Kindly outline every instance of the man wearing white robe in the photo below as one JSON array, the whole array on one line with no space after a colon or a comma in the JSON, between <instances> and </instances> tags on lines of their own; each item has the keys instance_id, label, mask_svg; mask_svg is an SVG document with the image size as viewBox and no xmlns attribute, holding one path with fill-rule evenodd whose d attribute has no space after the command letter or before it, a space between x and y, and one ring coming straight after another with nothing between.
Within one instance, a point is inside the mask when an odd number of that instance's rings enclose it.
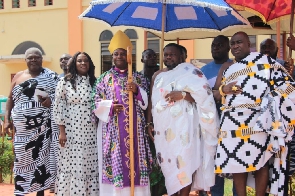
<instances>
[{"instance_id":1,"label":"man wearing white robe","mask_svg":"<svg viewBox=\"0 0 295 196\"><path fill-rule=\"evenodd\" d=\"M167 44L164 49L164 64L168 67L157 72L153 77L151 87L152 94L151 99L152 106L149 103L148 121L147 125L150 136L154 140L157 153L157 157L164 175L166 187L169 195L176 195L179 191L181 196L188 196L191 190L210 190L210 186L214 185L215 176L214 173L214 155L217 144L217 135L219 123L214 101L211 89L206 78L199 69L188 63L181 63L183 58L181 48L176 44Z\"/></svg>"}]
</instances>

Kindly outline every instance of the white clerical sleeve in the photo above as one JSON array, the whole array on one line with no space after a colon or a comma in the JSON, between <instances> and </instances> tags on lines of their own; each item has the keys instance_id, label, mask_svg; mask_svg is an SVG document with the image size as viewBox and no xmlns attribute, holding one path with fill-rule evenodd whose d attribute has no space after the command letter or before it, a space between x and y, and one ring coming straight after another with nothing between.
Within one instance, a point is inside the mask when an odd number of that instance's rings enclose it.
<instances>
[{"instance_id":1,"label":"white clerical sleeve","mask_svg":"<svg viewBox=\"0 0 295 196\"><path fill-rule=\"evenodd\" d=\"M111 111L113 101L111 100L101 100L100 102L96 103L96 109L93 110L94 113L100 121L101 119L102 121L107 123L109 120L109 115Z\"/></svg>"},{"instance_id":2,"label":"white clerical sleeve","mask_svg":"<svg viewBox=\"0 0 295 196\"><path fill-rule=\"evenodd\" d=\"M65 83L64 79L63 79L58 82L55 92L55 96L53 108L53 114L56 124L61 125L65 125L66 111L67 106L66 93L66 86L65 88L66 83Z\"/></svg>"},{"instance_id":3,"label":"white clerical sleeve","mask_svg":"<svg viewBox=\"0 0 295 196\"><path fill-rule=\"evenodd\" d=\"M138 101L140 107L144 110L146 110L148 105L148 97L147 93L143 88L139 87L138 86L139 91L137 96L136 97Z\"/></svg>"}]
</instances>

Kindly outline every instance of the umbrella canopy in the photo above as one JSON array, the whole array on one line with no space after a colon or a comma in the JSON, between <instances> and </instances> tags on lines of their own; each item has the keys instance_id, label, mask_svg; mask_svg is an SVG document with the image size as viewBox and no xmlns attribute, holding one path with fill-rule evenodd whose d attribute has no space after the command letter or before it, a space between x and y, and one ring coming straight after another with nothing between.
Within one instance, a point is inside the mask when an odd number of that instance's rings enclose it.
<instances>
[{"instance_id":1,"label":"umbrella canopy","mask_svg":"<svg viewBox=\"0 0 295 196\"><path fill-rule=\"evenodd\" d=\"M291 0L224 0L228 3L234 8L240 11L243 10L249 11L258 16L266 23L273 23L280 19L289 18L291 13Z\"/></svg>"},{"instance_id":2,"label":"umbrella canopy","mask_svg":"<svg viewBox=\"0 0 295 196\"><path fill-rule=\"evenodd\" d=\"M294 13L294 9L295 1L293 0L266 0L268 1L262 0L225 0L225 1L238 10L245 10L251 12L256 15L260 17L263 21L269 24L286 19L289 19L285 22L279 23L278 27L279 27L277 36L279 35L279 31L289 31L291 35L292 33L293 35ZM292 51L290 48L289 53L289 55L291 55ZM276 28L276 26L272 25L272 28ZM288 26L287 24L289 24L289 28Z\"/></svg>"},{"instance_id":3,"label":"umbrella canopy","mask_svg":"<svg viewBox=\"0 0 295 196\"><path fill-rule=\"evenodd\" d=\"M155 3L172 4L191 5L197 6L214 8L221 9L231 10L232 8L223 0L92 0L89 5L106 4L110 3L129 2L133 3L136 2Z\"/></svg>"},{"instance_id":4,"label":"umbrella canopy","mask_svg":"<svg viewBox=\"0 0 295 196\"><path fill-rule=\"evenodd\" d=\"M237 12L233 11L223 0L184 1L186 4L166 4L165 12L166 12L164 29L162 29L162 23L163 3L129 2L121 2L106 4L100 4L105 1L97 1L92 1L88 9L81 14L80 18L84 18L97 19L103 21L111 26L121 26L119 25L141 27L147 30L153 30L153 33L162 31L172 33L185 30L187 31L206 31L219 32L234 26L237 27L249 25L248 21L242 17ZM218 4L207 4L210 2L215 2ZM205 33L203 32L203 37L206 37ZM210 7L201 7L206 5ZM192 5L188 5L190 1ZM198 1L200 5L196 5ZM181 2L175 0L174 2ZM222 6L218 7L221 3Z\"/></svg>"},{"instance_id":5,"label":"umbrella canopy","mask_svg":"<svg viewBox=\"0 0 295 196\"><path fill-rule=\"evenodd\" d=\"M88 19L95 19L99 21L103 21L111 26L130 26L141 27L147 30L154 30L162 33L161 40L161 48L164 48L164 32L176 32L181 30L200 31L220 31L225 28L229 28L231 26L241 27L250 25L236 12L231 12L232 8L222 0L163 0L163 2L156 0L145 0L148 2L143 2L144 0L125 1L121 0L93 0L90 5L79 17L81 19L85 18ZM161 54L160 56L160 67L162 68L163 59ZM204 32L204 37L206 37L206 33Z\"/></svg>"},{"instance_id":6,"label":"umbrella canopy","mask_svg":"<svg viewBox=\"0 0 295 196\"><path fill-rule=\"evenodd\" d=\"M230 37L231 36L238 31L243 31L247 33L249 35L267 35L276 34L276 31L271 29L255 28L250 27L252 26L246 27L243 26L243 29L233 28L227 28L221 31L211 31L207 32L203 31L180 31L164 33L164 39L167 41L171 41L179 39L180 40L200 39L205 38L214 38L219 35L229 36ZM150 30L149 32L150 32L159 37L160 39L163 35L157 31Z\"/></svg>"}]
</instances>

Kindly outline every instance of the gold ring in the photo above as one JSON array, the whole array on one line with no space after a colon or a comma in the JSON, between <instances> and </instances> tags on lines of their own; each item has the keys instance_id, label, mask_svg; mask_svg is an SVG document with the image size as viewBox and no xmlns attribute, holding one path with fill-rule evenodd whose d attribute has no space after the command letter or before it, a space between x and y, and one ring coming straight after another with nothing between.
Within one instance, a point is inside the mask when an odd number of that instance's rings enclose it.
<instances>
[{"instance_id":1,"label":"gold ring","mask_svg":"<svg viewBox=\"0 0 295 196\"><path fill-rule=\"evenodd\" d=\"M132 89L132 85L130 88Z\"/></svg>"},{"instance_id":2,"label":"gold ring","mask_svg":"<svg viewBox=\"0 0 295 196\"><path fill-rule=\"evenodd\" d=\"M232 86L232 90L235 91L239 90L238 89L237 86L233 85L235 86Z\"/></svg>"},{"instance_id":3,"label":"gold ring","mask_svg":"<svg viewBox=\"0 0 295 196\"><path fill-rule=\"evenodd\" d=\"M168 98L168 101L172 100L171 99L170 95Z\"/></svg>"}]
</instances>

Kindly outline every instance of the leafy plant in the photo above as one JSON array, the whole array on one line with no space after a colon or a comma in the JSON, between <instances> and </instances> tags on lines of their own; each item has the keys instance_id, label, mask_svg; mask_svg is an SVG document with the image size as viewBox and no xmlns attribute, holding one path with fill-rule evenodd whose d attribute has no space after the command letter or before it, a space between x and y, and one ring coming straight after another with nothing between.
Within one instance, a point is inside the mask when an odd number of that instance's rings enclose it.
<instances>
[{"instance_id":1,"label":"leafy plant","mask_svg":"<svg viewBox=\"0 0 295 196\"><path fill-rule=\"evenodd\" d=\"M290 178L290 180L288 184L289 188L289 194L287 195L294 196L295 196L295 173L293 173L293 174ZM291 191L290 188L290 182L291 184Z\"/></svg>"},{"instance_id":2,"label":"leafy plant","mask_svg":"<svg viewBox=\"0 0 295 196\"><path fill-rule=\"evenodd\" d=\"M255 196L255 189L252 188L247 186L246 188L247 196Z\"/></svg>"},{"instance_id":3,"label":"leafy plant","mask_svg":"<svg viewBox=\"0 0 295 196\"><path fill-rule=\"evenodd\" d=\"M1 179L0 183L2 183L5 177L11 173L11 167L13 163L14 159L13 148L13 144L10 140L9 142L10 137L6 137L8 136L4 137L4 143L2 136L0 139L0 181Z\"/></svg>"}]
</instances>

